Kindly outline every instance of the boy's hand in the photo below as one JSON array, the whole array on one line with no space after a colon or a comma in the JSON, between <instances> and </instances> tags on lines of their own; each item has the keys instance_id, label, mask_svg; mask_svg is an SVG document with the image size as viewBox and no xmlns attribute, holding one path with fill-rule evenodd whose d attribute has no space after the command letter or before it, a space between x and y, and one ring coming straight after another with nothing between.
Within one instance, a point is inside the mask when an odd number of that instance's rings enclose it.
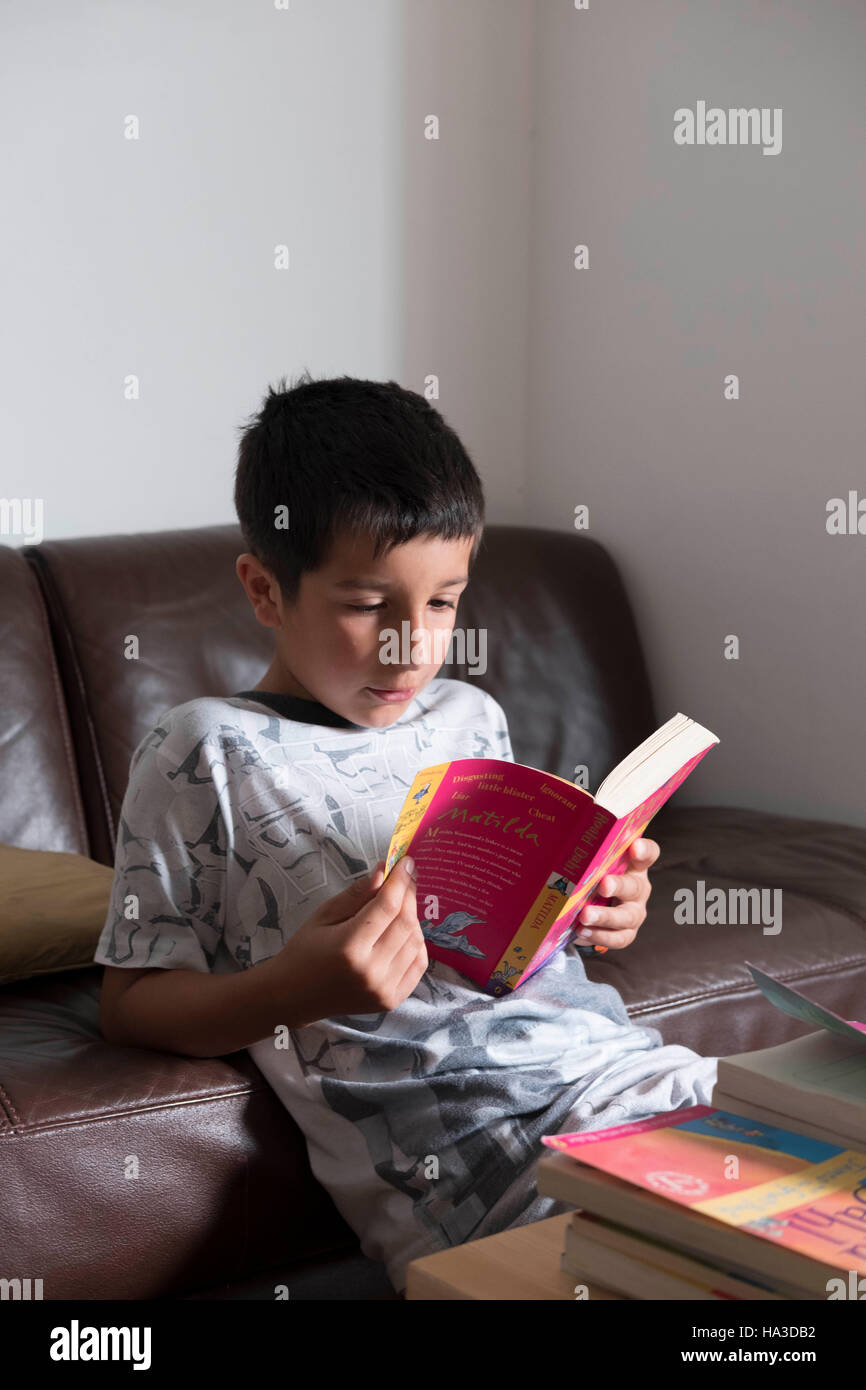
<instances>
[{"instance_id":1,"label":"boy's hand","mask_svg":"<svg viewBox=\"0 0 866 1390\"><path fill-rule=\"evenodd\" d=\"M373 871L321 905L297 930L278 954L283 959L286 985L303 1003L304 1020L310 1022L338 1014L367 1014L393 1010L411 994L429 964L424 936L417 916L415 882L408 870L414 865L408 856L403 857L383 884L385 861L380 860Z\"/></svg>"},{"instance_id":2,"label":"boy's hand","mask_svg":"<svg viewBox=\"0 0 866 1390\"><path fill-rule=\"evenodd\" d=\"M647 870L660 856L660 846L652 839L638 838L628 847L629 868L624 875L607 875L600 881L597 891L603 896L613 900L622 906L596 906L583 908L578 917L578 939L586 944L618 948L631 944L646 917L646 903L652 890Z\"/></svg>"}]
</instances>

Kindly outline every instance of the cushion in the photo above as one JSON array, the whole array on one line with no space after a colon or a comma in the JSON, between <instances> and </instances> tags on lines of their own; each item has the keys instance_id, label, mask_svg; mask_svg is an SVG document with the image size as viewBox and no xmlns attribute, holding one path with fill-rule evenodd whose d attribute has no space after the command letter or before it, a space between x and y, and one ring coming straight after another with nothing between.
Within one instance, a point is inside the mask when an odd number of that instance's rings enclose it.
<instances>
[{"instance_id":1,"label":"cushion","mask_svg":"<svg viewBox=\"0 0 866 1390\"><path fill-rule=\"evenodd\" d=\"M94 967L93 955L107 916L114 870L77 853L34 850L0 844L0 882L4 887L0 899L0 984L70 969Z\"/></svg>"}]
</instances>

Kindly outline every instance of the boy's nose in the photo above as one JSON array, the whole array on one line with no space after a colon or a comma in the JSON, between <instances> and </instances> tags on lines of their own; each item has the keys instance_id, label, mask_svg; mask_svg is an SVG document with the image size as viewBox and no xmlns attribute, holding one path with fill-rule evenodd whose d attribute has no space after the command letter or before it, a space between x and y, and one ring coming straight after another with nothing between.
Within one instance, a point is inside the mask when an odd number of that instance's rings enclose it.
<instances>
[{"instance_id":1,"label":"boy's nose","mask_svg":"<svg viewBox=\"0 0 866 1390\"><path fill-rule=\"evenodd\" d=\"M393 641L379 645L383 665L387 665L392 674L395 669L404 669L408 673L415 672L430 664L442 665L452 631L429 626L423 614L414 620L405 615L395 620L394 626L398 635L399 660L395 662Z\"/></svg>"}]
</instances>

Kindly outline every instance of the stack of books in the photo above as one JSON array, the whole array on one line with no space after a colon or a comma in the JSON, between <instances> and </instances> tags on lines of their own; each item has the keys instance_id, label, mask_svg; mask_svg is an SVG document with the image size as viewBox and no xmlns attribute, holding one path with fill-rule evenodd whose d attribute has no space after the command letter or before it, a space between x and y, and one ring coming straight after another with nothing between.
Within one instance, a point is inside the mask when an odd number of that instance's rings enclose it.
<instances>
[{"instance_id":1,"label":"stack of books","mask_svg":"<svg viewBox=\"0 0 866 1390\"><path fill-rule=\"evenodd\" d=\"M543 1137L552 1152L538 1162L537 1191L575 1205L560 1263L577 1281L638 1299L826 1300L864 1297L866 1286L866 1025L844 1020L749 964L755 982L774 1006L819 1029L781 1045L719 1059L713 1105L691 1107L606 1129Z\"/></svg>"}]
</instances>

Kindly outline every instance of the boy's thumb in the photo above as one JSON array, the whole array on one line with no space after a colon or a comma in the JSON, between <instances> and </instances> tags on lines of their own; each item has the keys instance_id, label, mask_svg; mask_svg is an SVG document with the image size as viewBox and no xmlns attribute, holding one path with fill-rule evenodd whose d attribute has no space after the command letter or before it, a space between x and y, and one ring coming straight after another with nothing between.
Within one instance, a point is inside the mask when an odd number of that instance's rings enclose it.
<instances>
[{"instance_id":1,"label":"boy's thumb","mask_svg":"<svg viewBox=\"0 0 866 1390\"><path fill-rule=\"evenodd\" d=\"M378 891L385 879L385 860L379 860L370 876L371 885L374 891ZM411 856L403 855L394 867L396 871L402 865L405 871L414 879L415 875L415 864Z\"/></svg>"},{"instance_id":2,"label":"boy's thumb","mask_svg":"<svg viewBox=\"0 0 866 1390\"><path fill-rule=\"evenodd\" d=\"M374 897L378 887L374 876L384 868L384 862L380 861L373 870L355 879L344 889L321 904L315 915L317 921L322 925L332 925L354 915Z\"/></svg>"},{"instance_id":3,"label":"boy's thumb","mask_svg":"<svg viewBox=\"0 0 866 1390\"><path fill-rule=\"evenodd\" d=\"M378 891L384 881L386 861L381 858L373 868L365 875L356 880L345 890L346 894L365 900Z\"/></svg>"},{"instance_id":4,"label":"boy's thumb","mask_svg":"<svg viewBox=\"0 0 866 1390\"><path fill-rule=\"evenodd\" d=\"M384 878L385 860L379 860L375 866L364 875L353 881L345 891L349 895L365 900L378 890Z\"/></svg>"},{"instance_id":5,"label":"boy's thumb","mask_svg":"<svg viewBox=\"0 0 866 1390\"><path fill-rule=\"evenodd\" d=\"M333 905L335 911L347 911L350 915L358 910L377 894L385 880L385 859L380 859L371 871L356 879L334 898L328 901ZM412 861L405 857L395 866L395 870L405 859L407 868L412 867Z\"/></svg>"},{"instance_id":6,"label":"boy's thumb","mask_svg":"<svg viewBox=\"0 0 866 1390\"><path fill-rule=\"evenodd\" d=\"M401 855L386 879L383 868L381 875L377 872L372 879L373 891L381 901L384 907L397 905L401 902L410 883L414 889L416 877L415 862L409 855Z\"/></svg>"}]
</instances>

